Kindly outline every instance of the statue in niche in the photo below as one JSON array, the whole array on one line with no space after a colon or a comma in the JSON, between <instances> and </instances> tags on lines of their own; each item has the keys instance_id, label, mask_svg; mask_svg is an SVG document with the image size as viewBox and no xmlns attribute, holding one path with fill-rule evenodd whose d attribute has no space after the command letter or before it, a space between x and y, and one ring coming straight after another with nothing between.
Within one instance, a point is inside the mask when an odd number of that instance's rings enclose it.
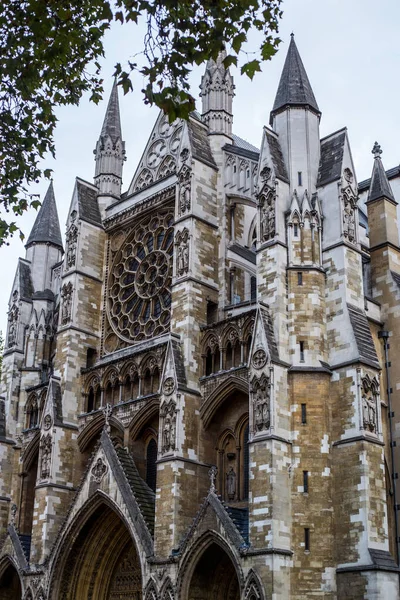
<instances>
[{"instance_id":1,"label":"statue in niche","mask_svg":"<svg viewBox=\"0 0 400 600\"><path fill-rule=\"evenodd\" d=\"M66 260L67 258L67 267L71 268L75 265L76 261L76 249L77 245L78 229L74 223L76 216L76 211L71 212L71 220L72 222L68 230L66 235L67 247Z\"/></svg>"},{"instance_id":2,"label":"statue in niche","mask_svg":"<svg viewBox=\"0 0 400 600\"><path fill-rule=\"evenodd\" d=\"M271 193L267 197L263 197L261 209L261 237L263 242L267 241L271 239L275 236L275 207L274 198Z\"/></svg>"},{"instance_id":3,"label":"statue in niche","mask_svg":"<svg viewBox=\"0 0 400 600\"><path fill-rule=\"evenodd\" d=\"M72 302L72 290L73 290L71 281L67 284L64 284L61 291L62 303L61 315L62 317L61 321L63 325L67 324L71 318Z\"/></svg>"},{"instance_id":4,"label":"statue in niche","mask_svg":"<svg viewBox=\"0 0 400 600\"><path fill-rule=\"evenodd\" d=\"M235 499L236 491L236 474L232 466L230 466L227 474L226 475L226 483L227 495L229 500L233 500Z\"/></svg>"},{"instance_id":5,"label":"statue in niche","mask_svg":"<svg viewBox=\"0 0 400 600\"><path fill-rule=\"evenodd\" d=\"M363 390L362 397L362 412L363 428L373 433L377 433L377 402L379 385L375 377L371 380L367 374L362 380L362 386Z\"/></svg>"},{"instance_id":6,"label":"statue in niche","mask_svg":"<svg viewBox=\"0 0 400 600\"><path fill-rule=\"evenodd\" d=\"M41 446L41 455L40 474L41 478L45 479L50 476L50 468L52 445L52 440L50 434L46 434L48 435L42 437Z\"/></svg>"},{"instance_id":7,"label":"statue in niche","mask_svg":"<svg viewBox=\"0 0 400 600\"><path fill-rule=\"evenodd\" d=\"M19 313L19 309L17 305L18 297L18 292L15 290L13 294L13 303L10 309L8 317L9 322L8 341L8 347L14 346L17 342L17 329Z\"/></svg>"},{"instance_id":8,"label":"statue in niche","mask_svg":"<svg viewBox=\"0 0 400 600\"><path fill-rule=\"evenodd\" d=\"M355 242L355 212L352 201L345 195L344 198L343 228L344 236L351 242Z\"/></svg>"},{"instance_id":9,"label":"statue in niche","mask_svg":"<svg viewBox=\"0 0 400 600\"><path fill-rule=\"evenodd\" d=\"M184 166L181 171L179 175L179 181L180 179L179 188L179 213L182 215L189 211L191 202L190 200L191 192L191 188L190 177L191 173L190 169L186 166Z\"/></svg>"},{"instance_id":10,"label":"statue in niche","mask_svg":"<svg viewBox=\"0 0 400 600\"><path fill-rule=\"evenodd\" d=\"M252 384L252 392L254 412L254 431L257 432L269 429L271 425L270 410L270 386L269 379L264 375L259 379L254 377Z\"/></svg>"},{"instance_id":11,"label":"statue in niche","mask_svg":"<svg viewBox=\"0 0 400 600\"><path fill-rule=\"evenodd\" d=\"M189 231L185 228L182 232L178 232L176 237L177 251L177 275L180 277L188 273L189 267Z\"/></svg>"},{"instance_id":12,"label":"statue in niche","mask_svg":"<svg viewBox=\"0 0 400 600\"><path fill-rule=\"evenodd\" d=\"M168 404L164 404L163 408L161 412L162 418L162 452L175 451L176 435L176 407L175 402L172 401Z\"/></svg>"}]
</instances>

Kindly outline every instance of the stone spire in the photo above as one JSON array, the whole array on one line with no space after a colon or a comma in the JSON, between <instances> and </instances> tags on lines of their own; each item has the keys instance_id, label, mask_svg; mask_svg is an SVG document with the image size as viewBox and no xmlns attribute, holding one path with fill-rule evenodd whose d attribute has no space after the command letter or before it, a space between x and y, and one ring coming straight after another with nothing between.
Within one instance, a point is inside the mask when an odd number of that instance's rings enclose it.
<instances>
[{"instance_id":1,"label":"stone spire","mask_svg":"<svg viewBox=\"0 0 400 600\"><path fill-rule=\"evenodd\" d=\"M306 72L295 42L293 33L291 33L291 40L281 77L271 115L271 117L279 111L289 106L305 106L320 115L319 107L317 103Z\"/></svg>"},{"instance_id":2,"label":"stone spire","mask_svg":"<svg viewBox=\"0 0 400 600\"><path fill-rule=\"evenodd\" d=\"M94 151L96 164L95 175L94 181L99 190L100 194L116 196L119 197L121 192L123 163L125 159L125 144L122 140L122 136L118 95L117 82L115 78L105 116L100 136Z\"/></svg>"},{"instance_id":3,"label":"stone spire","mask_svg":"<svg viewBox=\"0 0 400 600\"><path fill-rule=\"evenodd\" d=\"M395 200L393 193L383 166L381 158L382 150L379 144L375 142L372 152L375 158L373 168L370 187L369 190L368 201L372 201L384 197L394 202Z\"/></svg>"},{"instance_id":4,"label":"stone spire","mask_svg":"<svg viewBox=\"0 0 400 600\"><path fill-rule=\"evenodd\" d=\"M226 51L224 50L219 53L216 62L212 59L208 60L204 76L202 78L200 87L202 100L202 118L209 128L210 133L216 133L228 135L232 135L232 124L233 120L232 101L234 94L234 82L229 70L225 68L223 61L226 57Z\"/></svg>"},{"instance_id":5,"label":"stone spire","mask_svg":"<svg viewBox=\"0 0 400 600\"><path fill-rule=\"evenodd\" d=\"M51 182L39 211L32 229L27 241L26 246L27 249L34 244L51 244L63 250L62 240L57 209L55 200L53 183Z\"/></svg>"}]
</instances>

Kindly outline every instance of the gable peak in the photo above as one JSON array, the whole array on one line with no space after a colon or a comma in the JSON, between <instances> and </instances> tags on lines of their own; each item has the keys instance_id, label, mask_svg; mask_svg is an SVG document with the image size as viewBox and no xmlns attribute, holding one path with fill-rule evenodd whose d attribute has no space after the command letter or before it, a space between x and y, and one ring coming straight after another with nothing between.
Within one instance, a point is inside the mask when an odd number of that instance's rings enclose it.
<instances>
[{"instance_id":1,"label":"gable peak","mask_svg":"<svg viewBox=\"0 0 400 600\"><path fill-rule=\"evenodd\" d=\"M26 244L27 249L32 243L40 243L51 244L58 247L62 250L63 248L61 233L53 186L53 182L51 181L42 204L40 208Z\"/></svg>"}]
</instances>

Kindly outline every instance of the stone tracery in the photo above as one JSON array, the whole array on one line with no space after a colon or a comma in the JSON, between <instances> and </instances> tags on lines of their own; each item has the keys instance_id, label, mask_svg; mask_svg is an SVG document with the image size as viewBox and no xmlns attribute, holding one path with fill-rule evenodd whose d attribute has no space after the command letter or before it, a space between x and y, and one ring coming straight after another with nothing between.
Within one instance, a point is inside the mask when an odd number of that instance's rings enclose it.
<instances>
[{"instance_id":1,"label":"stone tracery","mask_svg":"<svg viewBox=\"0 0 400 600\"><path fill-rule=\"evenodd\" d=\"M269 429L271 425L270 398L270 379L264 373L260 378L254 377L251 383L251 392L253 408L253 429L255 433L260 431Z\"/></svg>"},{"instance_id":2,"label":"stone tracery","mask_svg":"<svg viewBox=\"0 0 400 600\"><path fill-rule=\"evenodd\" d=\"M172 264L173 244L173 215L171 210L165 210L151 217L147 217L138 223L131 235L129 235L116 255L111 270L109 285L108 314L110 324L116 334L131 343L160 335L169 329L170 317Z\"/></svg>"}]
</instances>

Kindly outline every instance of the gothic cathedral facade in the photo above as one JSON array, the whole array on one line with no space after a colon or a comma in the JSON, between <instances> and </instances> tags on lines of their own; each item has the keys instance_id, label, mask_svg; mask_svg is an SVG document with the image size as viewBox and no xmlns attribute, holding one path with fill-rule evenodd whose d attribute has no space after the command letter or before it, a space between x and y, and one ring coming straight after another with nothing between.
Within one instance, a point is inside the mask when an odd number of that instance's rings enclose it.
<instances>
[{"instance_id":1,"label":"gothic cathedral facade","mask_svg":"<svg viewBox=\"0 0 400 600\"><path fill-rule=\"evenodd\" d=\"M221 56L208 62L201 84L202 113L172 124L160 113L128 190L121 192L125 146L122 138L117 87L113 87L95 154L94 184L77 177L68 216L64 251L53 188L49 188L26 245L26 257L19 259L10 298L0 404L0 597L4 600L303 600L308 598L390 600L399 597L398 544L396 490L397 439L400 435L400 371L394 358L400 351L400 252L395 199L382 163L380 146L375 145L371 180L358 187L346 128L319 139L321 113L292 36L270 119L258 149L232 133L234 84Z\"/></svg>"}]
</instances>

